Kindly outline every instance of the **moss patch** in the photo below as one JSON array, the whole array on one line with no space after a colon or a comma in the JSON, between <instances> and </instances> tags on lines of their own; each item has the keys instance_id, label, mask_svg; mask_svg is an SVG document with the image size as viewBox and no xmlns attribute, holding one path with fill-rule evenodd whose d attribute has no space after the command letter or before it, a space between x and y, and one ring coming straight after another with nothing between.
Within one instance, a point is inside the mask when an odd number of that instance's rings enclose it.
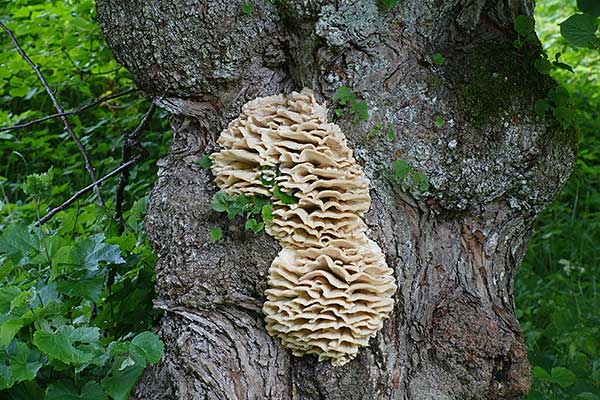
<instances>
[{"instance_id":1,"label":"moss patch","mask_svg":"<svg viewBox=\"0 0 600 400\"><path fill-rule=\"evenodd\" d=\"M466 119L478 127L495 123L504 110L511 109L515 106L532 108L535 100L545 97L552 84L549 77L539 74L533 66L533 61L538 53L529 48L517 50L510 43L484 42L470 52L460 60L454 59L453 70L462 78L455 80L459 83L457 88L463 101Z\"/></svg>"}]
</instances>

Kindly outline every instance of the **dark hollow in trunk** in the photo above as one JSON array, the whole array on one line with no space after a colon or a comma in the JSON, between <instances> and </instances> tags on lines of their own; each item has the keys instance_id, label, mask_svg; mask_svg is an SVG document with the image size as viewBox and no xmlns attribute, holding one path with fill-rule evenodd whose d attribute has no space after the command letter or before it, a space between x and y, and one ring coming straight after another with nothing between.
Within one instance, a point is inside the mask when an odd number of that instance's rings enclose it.
<instances>
[{"instance_id":1,"label":"dark hollow in trunk","mask_svg":"<svg viewBox=\"0 0 600 400\"><path fill-rule=\"evenodd\" d=\"M531 62L540 53L536 45L515 48L514 16L532 14L531 0L471 1L403 0L391 11L371 0L322 1L254 0L252 13L242 13L241 2L219 0L97 0L98 17L108 42L119 61L133 72L138 86L172 114L173 144L170 154L160 162L159 180L152 192L146 229L157 254L158 307L166 310L159 329L166 344L166 355L158 366L147 371L138 386L135 399L519 399L528 391L530 370L520 327L514 315L513 279L524 254L536 214L556 195L572 169L576 151L575 133L561 130L555 121L541 119L532 112L535 100L545 97L553 82L536 72ZM309 87L331 106L333 94L342 85L348 86L369 105L369 120L354 122L350 116L337 120L371 183L372 206L366 216L370 237L380 245L399 285L394 313L368 347L361 350L357 358L341 368L317 362L315 357L295 358L265 332L261 310L268 268L280 248L266 233L255 236L211 210L210 201L216 189L210 174L194 163L203 154L214 151L216 138L245 102L255 98ZM403 159L430 178L430 192L404 191L384 178L393 160ZM366 137L376 124L394 129L395 139ZM217 225L223 228L224 240L214 243L209 240L209 230ZM441 66L432 62L433 53L441 53L445 60Z\"/></svg>"}]
</instances>

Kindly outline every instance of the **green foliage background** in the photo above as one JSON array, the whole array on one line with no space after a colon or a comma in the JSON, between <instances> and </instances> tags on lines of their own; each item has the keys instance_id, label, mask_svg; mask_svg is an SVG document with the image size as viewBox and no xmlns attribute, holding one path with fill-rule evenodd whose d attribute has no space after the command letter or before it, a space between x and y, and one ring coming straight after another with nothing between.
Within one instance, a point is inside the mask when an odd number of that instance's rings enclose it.
<instances>
[{"instance_id":1,"label":"green foliage background","mask_svg":"<svg viewBox=\"0 0 600 400\"><path fill-rule=\"evenodd\" d=\"M82 158L57 119L23 130L0 133L0 399L125 399L147 364L157 363L162 353L162 343L150 330L158 315L152 308L155 258L141 229L146 197L156 178L155 160L166 153L170 137L164 114L155 115L142 140L150 156L133 170L126 197L125 230L121 233L113 219L116 180L107 181L102 190L108 206L100 207L92 194L58 215L42 228L35 228L31 222L89 183ZM574 67L574 73L559 68L550 72L570 92L577 111L575 118L580 134L581 151L575 171L564 191L538 220L535 234L516 282L517 313L522 324L534 370L533 389L528 399L600 399L600 323L598 290L600 251L600 115L600 56L596 50L573 48L561 37L559 23L576 13L575 1L542 0L537 3L536 28L552 61L556 52L562 52L560 61ZM0 19L10 27L33 60L39 64L65 109L72 109L100 97L132 87L131 75L116 63L103 40L94 17L93 1L0 0ZM122 135L135 127L150 104L133 93L69 118L89 152L100 176L119 166ZM0 127L16 124L56 112L31 69L22 61L5 34L0 34Z\"/></svg>"}]
</instances>

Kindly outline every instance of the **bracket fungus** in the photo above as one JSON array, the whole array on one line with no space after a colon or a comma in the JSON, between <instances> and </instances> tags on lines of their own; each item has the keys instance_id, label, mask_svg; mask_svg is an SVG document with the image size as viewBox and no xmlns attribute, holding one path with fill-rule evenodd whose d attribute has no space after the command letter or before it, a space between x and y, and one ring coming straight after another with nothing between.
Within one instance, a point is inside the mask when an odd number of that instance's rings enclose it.
<instances>
[{"instance_id":1,"label":"bracket fungus","mask_svg":"<svg viewBox=\"0 0 600 400\"><path fill-rule=\"evenodd\" d=\"M343 365L355 357L359 347L368 345L369 339L377 334L393 307L393 295L396 289L392 268L387 267L381 248L366 236L367 227L361 216L370 208L369 183L355 159L343 133L337 125L327 122L327 109L316 102L312 91L305 89L299 93L258 98L244 105L240 116L229 124L218 140L221 150L211 155L216 184L228 195L265 196L273 200L273 218L265 230L280 242L282 249L271 265L269 272L269 288L266 292L267 300L263 306L267 331L278 339L297 356L316 354L320 360L330 360L333 365ZM274 192L283 192L294 201L286 201Z\"/></svg>"}]
</instances>

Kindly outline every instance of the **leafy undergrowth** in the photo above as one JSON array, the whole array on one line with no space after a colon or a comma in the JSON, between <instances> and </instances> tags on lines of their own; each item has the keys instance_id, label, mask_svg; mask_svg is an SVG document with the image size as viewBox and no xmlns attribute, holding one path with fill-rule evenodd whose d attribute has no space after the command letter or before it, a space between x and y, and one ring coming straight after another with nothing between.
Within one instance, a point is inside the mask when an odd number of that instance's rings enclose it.
<instances>
[{"instance_id":1,"label":"leafy undergrowth","mask_svg":"<svg viewBox=\"0 0 600 400\"><path fill-rule=\"evenodd\" d=\"M143 134L142 143L150 155L133 169L125 193L123 227L114 221L116 177L108 181L101 188L107 206L99 206L96 195L85 196L38 229L33 223L90 182L81 155L57 118L24 129L0 132L0 399L83 399L87 400L126 399L146 366L157 363L163 352L163 343L151 330L159 315L152 307L155 282L154 270L156 259L144 235L142 222L147 194L156 178L156 158L165 153L169 137L163 112L158 114ZM101 97L118 93L133 86L130 74L116 63L106 45L95 20L93 0L69 1L14 0L0 3L0 19L11 29L29 56L38 64L64 108L70 110ZM88 150L99 177L120 165L122 135L133 130L149 106L136 92L91 108L69 118L77 135ZM0 30L0 127L24 123L56 112L33 71L21 58L4 32Z\"/></svg>"},{"instance_id":2,"label":"leafy undergrowth","mask_svg":"<svg viewBox=\"0 0 600 400\"><path fill-rule=\"evenodd\" d=\"M516 295L517 311L527 342L530 360L534 367L532 389L527 399L562 400L600 400L600 254L600 79L600 57L597 51L572 48L560 35L559 23L575 13L575 1L544 0L537 3L536 27L550 58L562 52L561 60L574 68L574 73L558 69L551 74L571 93L571 99L577 111L575 116L580 136L580 153L573 175L557 199L545 210L536 223L535 234L516 280Z\"/></svg>"}]
</instances>

